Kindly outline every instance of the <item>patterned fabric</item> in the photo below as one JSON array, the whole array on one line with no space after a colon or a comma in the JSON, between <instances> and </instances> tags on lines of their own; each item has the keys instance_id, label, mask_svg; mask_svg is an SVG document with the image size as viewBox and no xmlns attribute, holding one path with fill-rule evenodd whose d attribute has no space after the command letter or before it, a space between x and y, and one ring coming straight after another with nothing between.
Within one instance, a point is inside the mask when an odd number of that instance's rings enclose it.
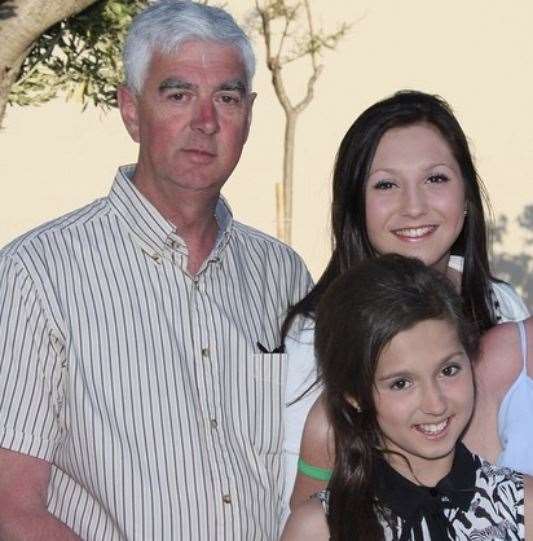
<instances>
[{"instance_id":1,"label":"patterned fabric","mask_svg":"<svg viewBox=\"0 0 533 541\"><path fill-rule=\"evenodd\" d=\"M20 237L0 252L0 446L52 462L48 499L48 510L85 539L98 541L117 540L278 540L284 477L282 453L287 355L261 352L258 344L272 353L280 344L280 328L287 306L296 302L310 287L310 276L299 257L283 244L234 220L222 197L215 211L221 234L213 251L195 277L186 273L187 248L174 229L128 180L133 168L120 170L109 196Z\"/></svg>"},{"instance_id":2,"label":"patterned fabric","mask_svg":"<svg viewBox=\"0 0 533 541\"><path fill-rule=\"evenodd\" d=\"M444 509L444 514L449 523L448 530L448 539L460 541L525 541L524 516L524 494L522 474L517 473L512 470L492 465L472 454L476 470L475 483L475 491L466 512L458 508ZM390 509L386 509L384 515L379 517L384 529L386 541L399 541L402 537L402 528L406 524L402 519L394 515ZM329 512L329 491L322 491L316 495L322 504L325 514ZM431 541L427 523L424 519L421 524L422 540ZM415 541L416 537L412 534L407 537L410 541Z\"/></svg>"},{"instance_id":3,"label":"patterned fabric","mask_svg":"<svg viewBox=\"0 0 533 541\"><path fill-rule=\"evenodd\" d=\"M376 462L375 477L377 481L376 494L381 506L389 510L394 517L399 517L401 524L401 534L400 541L409 541L412 537L417 541L424 540L423 528L427 530L432 541L446 541L448 537L449 523L447 511L455 509L459 512L464 512L468 510L473 498L476 476L476 466L474 457L463 444L459 442L456 447L455 455L450 472L433 487L428 487L413 483L398 472L385 460L381 459ZM394 525L395 520L389 522Z\"/></svg>"}]
</instances>

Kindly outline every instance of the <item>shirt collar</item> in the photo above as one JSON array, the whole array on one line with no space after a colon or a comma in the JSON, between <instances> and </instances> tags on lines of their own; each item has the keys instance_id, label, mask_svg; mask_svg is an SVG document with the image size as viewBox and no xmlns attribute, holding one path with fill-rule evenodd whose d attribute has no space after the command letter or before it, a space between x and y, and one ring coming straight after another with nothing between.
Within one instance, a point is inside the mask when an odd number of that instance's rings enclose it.
<instances>
[{"instance_id":1,"label":"shirt collar","mask_svg":"<svg viewBox=\"0 0 533 541\"><path fill-rule=\"evenodd\" d=\"M448 520L443 513L447 509L458 508L467 512L474 495L476 474L476 462L474 457L462 443L458 442L451 470L435 487L426 487L414 484L391 467L385 459L379 459L376 466L378 500L395 515L401 517L403 521L401 540L410 539L412 533L416 541L422 540L421 522L425 519L431 534L431 540L448 540Z\"/></svg>"},{"instance_id":2,"label":"shirt collar","mask_svg":"<svg viewBox=\"0 0 533 541\"><path fill-rule=\"evenodd\" d=\"M215 217L217 221L219 229L216 242L211 257L218 258L230 239L231 233L233 229L233 216L229 205L223 196L220 195L215 210Z\"/></svg>"},{"instance_id":3,"label":"shirt collar","mask_svg":"<svg viewBox=\"0 0 533 541\"><path fill-rule=\"evenodd\" d=\"M113 184L108 197L110 204L125 223L130 231L144 247L156 253L162 252L166 247L181 247L182 251L186 252L186 245L182 238L177 234L175 226L163 216L147 198L137 189L132 180L135 169L135 164L119 167ZM220 196L214 212L219 228L217 239L211 257L217 257L227 244L233 227L233 216L230 208L224 197Z\"/></svg>"}]
</instances>

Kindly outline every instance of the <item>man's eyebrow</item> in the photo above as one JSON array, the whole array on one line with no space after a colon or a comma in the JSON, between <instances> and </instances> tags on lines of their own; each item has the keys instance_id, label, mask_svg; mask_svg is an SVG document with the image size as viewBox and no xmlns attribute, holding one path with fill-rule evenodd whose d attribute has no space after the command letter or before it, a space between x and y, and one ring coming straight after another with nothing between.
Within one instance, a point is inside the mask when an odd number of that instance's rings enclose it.
<instances>
[{"instance_id":1,"label":"man's eyebrow","mask_svg":"<svg viewBox=\"0 0 533 541\"><path fill-rule=\"evenodd\" d=\"M189 82L180 79L172 78L168 78L161 82L158 88L159 92L162 92L169 89L194 90L196 86Z\"/></svg>"},{"instance_id":2,"label":"man's eyebrow","mask_svg":"<svg viewBox=\"0 0 533 541\"><path fill-rule=\"evenodd\" d=\"M227 81L220 84L217 89L219 91L238 91L243 96L246 92L246 86L244 82L240 79L234 79L236 80Z\"/></svg>"}]
</instances>

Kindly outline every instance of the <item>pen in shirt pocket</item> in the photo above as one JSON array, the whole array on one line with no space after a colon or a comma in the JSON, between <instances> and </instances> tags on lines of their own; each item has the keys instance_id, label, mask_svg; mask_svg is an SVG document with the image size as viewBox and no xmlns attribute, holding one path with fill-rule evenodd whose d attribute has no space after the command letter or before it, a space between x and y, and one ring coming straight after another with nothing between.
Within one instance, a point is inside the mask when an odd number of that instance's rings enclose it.
<instances>
[{"instance_id":1,"label":"pen in shirt pocket","mask_svg":"<svg viewBox=\"0 0 533 541\"><path fill-rule=\"evenodd\" d=\"M271 351L270 351L258 341L257 340L256 344L258 348L261 353L269 354L280 354L285 353L285 348L283 343L279 346Z\"/></svg>"}]
</instances>

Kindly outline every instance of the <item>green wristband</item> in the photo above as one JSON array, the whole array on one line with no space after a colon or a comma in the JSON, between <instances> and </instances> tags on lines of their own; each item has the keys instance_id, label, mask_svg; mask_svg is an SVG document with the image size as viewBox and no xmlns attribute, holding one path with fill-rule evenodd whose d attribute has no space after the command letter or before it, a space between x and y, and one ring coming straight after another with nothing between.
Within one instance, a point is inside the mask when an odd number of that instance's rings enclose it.
<instances>
[{"instance_id":1,"label":"green wristband","mask_svg":"<svg viewBox=\"0 0 533 541\"><path fill-rule=\"evenodd\" d=\"M297 468L299 472L308 477L316 480L323 481L330 481L332 474L332 470L311 465L307 463L301 458L299 458Z\"/></svg>"}]
</instances>

